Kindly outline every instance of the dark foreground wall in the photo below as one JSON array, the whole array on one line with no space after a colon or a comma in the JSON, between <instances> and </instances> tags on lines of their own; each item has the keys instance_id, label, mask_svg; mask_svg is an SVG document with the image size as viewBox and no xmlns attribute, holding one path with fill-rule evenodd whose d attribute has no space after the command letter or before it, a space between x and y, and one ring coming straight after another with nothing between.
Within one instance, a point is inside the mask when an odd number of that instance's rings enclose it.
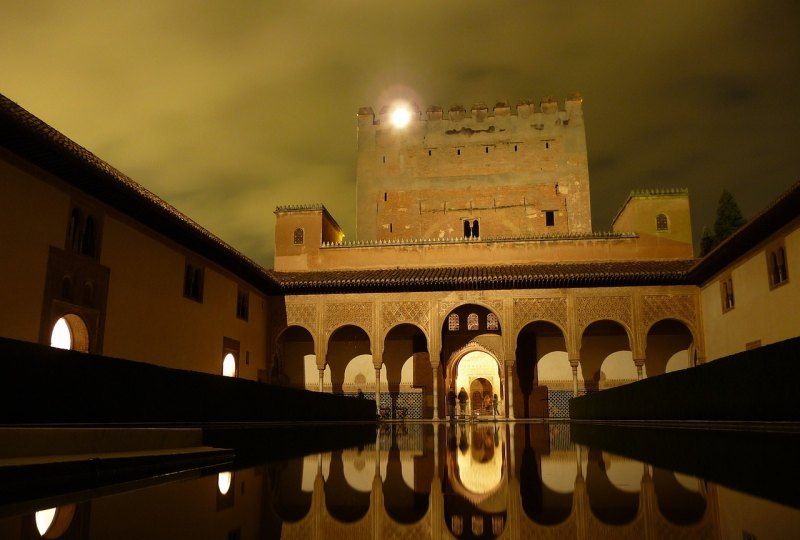
<instances>
[{"instance_id":1,"label":"dark foreground wall","mask_svg":"<svg viewBox=\"0 0 800 540\"><path fill-rule=\"evenodd\" d=\"M650 378L620 387L590 394L570 400L570 416L574 419L599 420L724 420L747 421L800 421L800 392L796 386L800 376L800 337L788 340L740 353L696 367Z\"/></svg>"},{"instance_id":2,"label":"dark foreground wall","mask_svg":"<svg viewBox=\"0 0 800 540\"><path fill-rule=\"evenodd\" d=\"M348 420L375 421L375 405L373 401L262 384L252 381L161 367L150 364L56 349L26 342L0 338L0 424L58 423L249 422L280 421L325 421Z\"/></svg>"}]
</instances>

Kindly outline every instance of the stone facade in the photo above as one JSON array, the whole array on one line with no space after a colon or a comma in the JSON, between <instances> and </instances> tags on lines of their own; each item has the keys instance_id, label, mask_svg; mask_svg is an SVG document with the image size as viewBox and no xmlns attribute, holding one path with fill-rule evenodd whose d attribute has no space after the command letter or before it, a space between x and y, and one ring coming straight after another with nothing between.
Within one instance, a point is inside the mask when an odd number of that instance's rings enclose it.
<instances>
[{"instance_id":1,"label":"stone facade","mask_svg":"<svg viewBox=\"0 0 800 540\"><path fill-rule=\"evenodd\" d=\"M589 197L589 178L581 96L575 95L567 99L561 112L556 100L544 99L538 107L522 102L513 111L506 103L497 103L491 112L482 104L475 104L469 112L456 105L446 113L433 106L424 116L416 110L408 127L396 128L389 121L390 107L386 107L376 116L369 107L359 111L357 178L358 200L358 236L359 240L426 238L448 238L468 236L528 236L554 232L584 232L592 230Z\"/></svg>"}]
</instances>

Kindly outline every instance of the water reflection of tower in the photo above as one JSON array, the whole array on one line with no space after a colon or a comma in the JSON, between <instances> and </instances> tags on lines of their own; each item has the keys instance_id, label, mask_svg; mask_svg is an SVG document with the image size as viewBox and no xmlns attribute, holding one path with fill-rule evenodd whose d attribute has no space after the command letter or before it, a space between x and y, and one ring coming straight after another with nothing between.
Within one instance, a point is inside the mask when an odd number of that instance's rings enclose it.
<instances>
[{"instance_id":1,"label":"water reflection of tower","mask_svg":"<svg viewBox=\"0 0 800 540\"><path fill-rule=\"evenodd\" d=\"M448 447L446 457L446 470L443 482L444 516L447 526L452 533L460 538L493 538L502 534L507 518L508 484L508 466L506 436L506 429L488 425L467 424L447 426Z\"/></svg>"}]
</instances>

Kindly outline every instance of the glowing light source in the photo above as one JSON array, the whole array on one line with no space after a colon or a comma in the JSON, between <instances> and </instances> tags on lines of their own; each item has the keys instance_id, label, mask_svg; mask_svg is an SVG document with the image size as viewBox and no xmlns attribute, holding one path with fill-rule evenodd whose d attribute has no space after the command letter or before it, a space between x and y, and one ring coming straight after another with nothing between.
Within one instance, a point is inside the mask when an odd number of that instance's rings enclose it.
<instances>
[{"instance_id":1,"label":"glowing light source","mask_svg":"<svg viewBox=\"0 0 800 540\"><path fill-rule=\"evenodd\" d=\"M58 319L53 329L51 336L51 346L55 348L65 349L68 350L72 348L72 333L66 320L63 317ZM56 512L54 508L52 512Z\"/></svg>"},{"instance_id":2,"label":"glowing light source","mask_svg":"<svg viewBox=\"0 0 800 540\"><path fill-rule=\"evenodd\" d=\"M234 377L236 374L236 363L235 358L232 353L227 353L223 360L223 364L222 375L228 377Z\"/></svg>"},{"instance_id":3,"label":"glowing light source","mask_svg":"<svg viewBox=\"0 0 800 540\"><path fill-rule=\"evenodd\" d=\"M218 478L218 487L220 494L225 495L229 492L232 482L232 473L228 471L219 473Z\"/></svg>"},{"instance_id":4,"label":"glowing light source","mask_svg":"<svg viewBox=\"0 0 800 540\"><path fill-rule=\"evenodd\" d=\"M37 529L40 535L43 536L48 532L54 520L57 509L56 507L35 512L35 521Z\"/></svg>"},{"instance_id":5,"label":"glowing light source","mask_svg":"<svg viewBox=\"0 0 800 540\"><path fill-rule=\"evenodd\" d=\"M390 120L393 125L398 128L403 128L407 126L411 120L411 113L409 109L404 105L395 106L390 115Z\"/></svg>"}]
</instances>

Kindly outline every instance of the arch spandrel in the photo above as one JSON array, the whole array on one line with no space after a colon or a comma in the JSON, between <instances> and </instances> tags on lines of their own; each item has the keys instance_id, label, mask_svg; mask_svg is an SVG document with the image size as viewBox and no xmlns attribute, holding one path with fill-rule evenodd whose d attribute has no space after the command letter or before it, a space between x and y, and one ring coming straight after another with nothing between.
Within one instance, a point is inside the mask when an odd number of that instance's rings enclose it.
<instances>
[{"instance_id":1,"label":"arch spandrel","mask_svg":"<svg viewBox=\"0 0 800 540\"><path fill-rule=\"evenodd\" d=\"M382 336L384 340L390 331L394 328L402 324L410 324L419 328L425 336L427 341L430 341L429 329L431 320L431 307L429 301L398 301L394 302L382 302L380 312L381 319L380 324Z\"/></svg>"},{"instance_id":2,"label":"arch spandrel","mask_svg":"<svg viewBox=\"0 0 800 540\"><path fill-rule=\"evenodd\" d=\"M513 305L514 332L517 337L519 333L524 327L533 322L541 321L553 323L560 328L566 337L568 325L568 310L567 299L564 297L545 297L541 298L514 298Z\"/></svg>"},{"instance_id":3,"label":"arch spandrel","mask_svg":"<svg viewBox=\"0 0 800 540\"><path fill-rule=\"evenodd\" d=\"M323 331L327 341L336 330L342 327L349 325L358 327L368 334L371 344L375 342L373 334L373 302L355 302L353 303L332 303L324 305L323 318Z\"/></svg>"}]
</instances>

